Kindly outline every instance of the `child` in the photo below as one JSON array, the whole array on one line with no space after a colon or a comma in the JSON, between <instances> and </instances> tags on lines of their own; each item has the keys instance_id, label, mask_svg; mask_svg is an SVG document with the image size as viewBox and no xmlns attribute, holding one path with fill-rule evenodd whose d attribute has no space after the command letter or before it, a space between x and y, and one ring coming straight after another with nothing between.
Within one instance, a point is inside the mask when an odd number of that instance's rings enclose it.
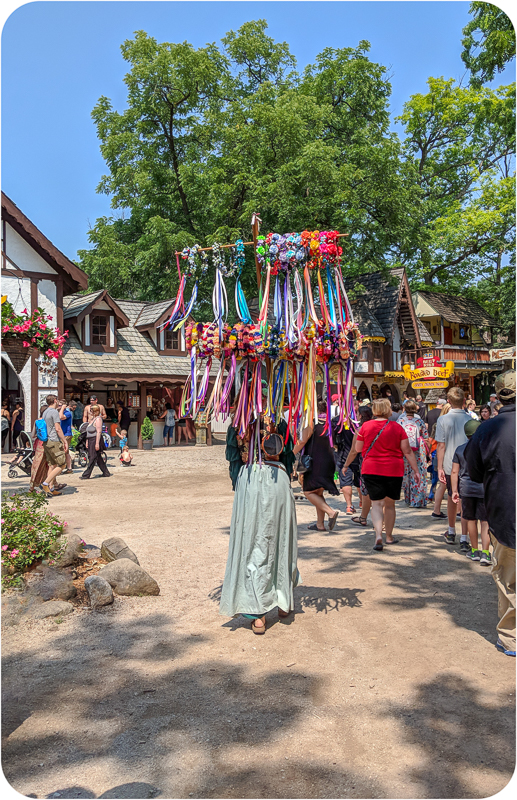
<instances>
[{"instance_id":1,"label":"child","mask_svg":"<svg viewBox=\"0 0 517 800\"><path fill-rule=\"evenodd\" d=\"M122 451L127 444L127 430L123 429L119 432L117 429L116 434L119 439L119 443L121 454L122 456Z\"/></svg>"},{"instance_id":2,"label":"child","mask_svg":"<svg viewBox=\"0 0 517 800\"><path fill-rule=\"evenodd\" d=\"M120 460L123 467L128 467L132 466L132 457L129 448L126 443L121 450Z\"/></svg>"},{"instance_id":3,"label":"child","mask_svg":"<svg viewBox=\"0 0 517 800\"><path fill-rule=\"evenodd\" d=\"M470 479L464 454L468 442L457 447L454 455L451 476L452 500L457 503L461 497L462 519L466 520L471 544L471 551L466 555L469 559L480 562L482 566L490 566L492 562L489 547L490 542L486 512L484 502L484 488L482 483L476 483ZM469 440L482 422L472 419L465 423L464 430L468 440ZM478 550L478 520L480 521L482 550Z\"/></svg>"}]
</instances>

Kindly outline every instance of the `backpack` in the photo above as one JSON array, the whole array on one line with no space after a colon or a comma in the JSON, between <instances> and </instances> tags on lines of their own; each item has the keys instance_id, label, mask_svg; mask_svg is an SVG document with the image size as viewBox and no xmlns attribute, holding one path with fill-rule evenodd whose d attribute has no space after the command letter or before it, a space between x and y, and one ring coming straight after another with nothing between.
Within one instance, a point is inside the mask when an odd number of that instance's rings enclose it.
<instances>
[{"instance_id":1,"label":"backpack","mask_svg":"<svg viewBox=\"0 0 517 800\"><path fill-rule=\"evenodd\" d=\"M410 447L413 451L417 451L420 449L421 437L418 425L416 423L414 420L407 420L403 427L407 435Z\"/></svg>"},{"instance_id":2,"label":"backpack","mask_svg":"<svg viewBox=\"0 0 517 800\"><path fill-rule=\"evenodd\" d=\"M43 442L48 442L48 431L46 421L43 419L39 419L35 421L35 425L36 435L39 440Z\"/></svg>"}]
</instances>

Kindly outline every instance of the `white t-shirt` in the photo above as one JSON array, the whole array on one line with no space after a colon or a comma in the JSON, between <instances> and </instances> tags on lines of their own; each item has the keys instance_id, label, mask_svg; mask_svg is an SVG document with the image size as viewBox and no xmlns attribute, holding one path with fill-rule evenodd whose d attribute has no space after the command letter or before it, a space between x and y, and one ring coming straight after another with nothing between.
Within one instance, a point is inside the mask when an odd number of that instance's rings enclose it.
<instances>
[{"instance_id":1,"label":"white t-shirt","mask_svg":"<svg viewBox=\"0 0 517 800\"><path fill-rule=\"evenodd\" d=\"M445 443L445 452L443 462L443 469L446 475L451 475L453 459L457 447L467 442L467 437L464 430L465 423L472 419L463 409L451 408L448 413L438 418L436 426L436 430L435 441L441 443Z\"/></svg>"}]
</instances>

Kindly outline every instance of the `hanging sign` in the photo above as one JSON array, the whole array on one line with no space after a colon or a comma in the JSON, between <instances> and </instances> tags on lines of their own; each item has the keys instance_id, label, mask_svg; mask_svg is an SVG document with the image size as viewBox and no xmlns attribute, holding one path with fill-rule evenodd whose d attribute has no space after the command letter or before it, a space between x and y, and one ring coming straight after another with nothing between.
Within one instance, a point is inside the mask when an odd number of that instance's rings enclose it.
<instances>
[{"instance_id":1,"label":"hanging sign","mask_svg":"<svg viewBox=\"0 0 517 800\"><path fill-rule=\"evenodd\" d=\"M516 359L516 345L510 347L502 349L491 349L489 352L489 356L491 361L497 361L505 359Z\"/></svg>"},{"instance_id":2,"label":"hanging sign","mask_svg":"<svg viewBox=\"0 0 517 800\"><path fill-rule=\"evenodd\" d=\"M421 380L425 381L442 378L442 379L447 378L454 374L454 361L447 361L445 367L435 366L423 366L412 370L408 364L403 364L404 376L408 381Z\"/></svg>"},{"instance_id":3,"label":"hanging sign","mask_svg":"<svg viewBox=\"0 0 517 800\"><path fill-rule=\"evenodd\" d=\"M413 381L411 386L415 389L436 389L447 388L450 383L446 380L422 380L418 381Z\"/></svg>"}]
</instances>

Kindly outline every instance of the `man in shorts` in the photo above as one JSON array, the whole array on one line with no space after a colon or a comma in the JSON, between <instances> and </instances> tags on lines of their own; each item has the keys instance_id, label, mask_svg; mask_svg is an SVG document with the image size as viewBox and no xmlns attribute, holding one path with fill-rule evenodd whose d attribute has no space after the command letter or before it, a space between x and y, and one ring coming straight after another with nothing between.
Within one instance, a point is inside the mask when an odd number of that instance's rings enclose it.
<instances>
[{"instance_id":1,"label":"man in shorts","mask_svg":"<svg viewBox=\"0 0 517 800\"><path fill-rule=\"evenodd\" d=\"M58 406L58 397L49 394L46 398L47 408L43 415L43 419L46 423L48 439L44 444L44 452L49 468L47 478L41 485L44 492L49 496L56 496L62 493L57 487L53 488L54 481L62 471L66 464L66 454L68 450L68 445L62 430ZM60 488L64 488L62 484Z\"/></svg>"},{"instance_id":2,"label":"man in shorts","mask_svg":"<svg viewBox=\"0 0 517 800\"><path fill-rule=\"evenodd\" d=\"M437 461L438 477L441 483L446 484L448 492L447 514L448 518L448 529L443 535L446 542L452 545L456 544L456 533L455 529L458 506L452 499L452 493L451 476L453 460L457 447L467 442L467 437L464 430L465 424L472 418L463 410L464 404L464 392L458 387L452 387L447 394L447 401L452 406L448 413L437 418L435 440L437 444ZM466 520L462 524L462 530L460 540L460 550L467 554L470 550Z\"/></svg>"},{"instance_id":3,"label":"man in shorts","mask_svg":"<svg viewBox=\"0 0 517 800\"><path fill-rule=\"evenodd\" d=\"M468 442L458 447L453 458L453 463L451 475L452 498L455 503L461 501L462 519L467 521L467 527L470 540L471 548L467 555L470 560L479 562L483 566L491 566L492 562L489 550L490 541L488 524L484 500L484 488L482 483L475 482L470 478L465 457L465 452ZM477 420L471 419L463 428L469 441L481 423ZM478 519L481 527L481 550L479 549L478 530Z\"/></svg>"}]
</instances>

